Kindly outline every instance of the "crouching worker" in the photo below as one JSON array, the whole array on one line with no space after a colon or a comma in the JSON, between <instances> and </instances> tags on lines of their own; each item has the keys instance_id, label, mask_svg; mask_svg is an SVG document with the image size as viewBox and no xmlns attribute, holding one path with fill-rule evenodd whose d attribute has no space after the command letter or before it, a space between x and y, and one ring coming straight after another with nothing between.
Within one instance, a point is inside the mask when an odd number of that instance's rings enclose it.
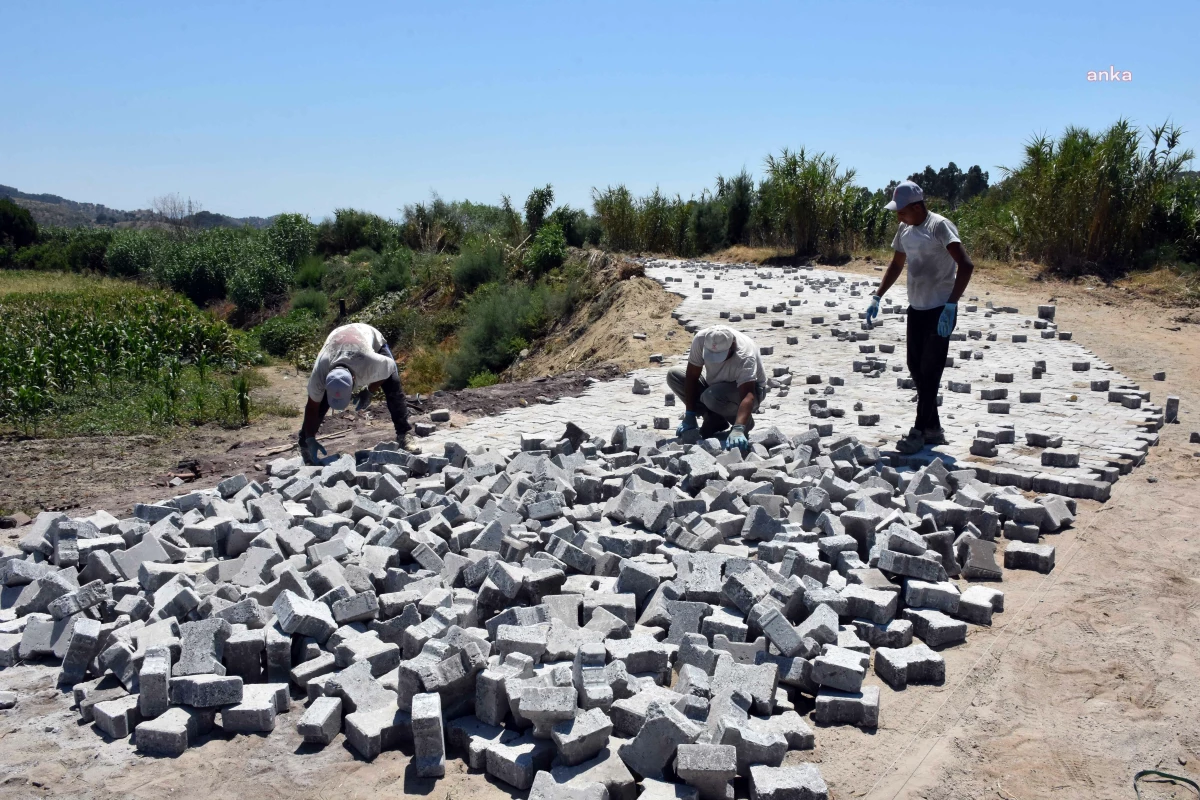
<instances>
[{"instance_id":1,"label":"crouching worker","mask_svg":"<svg viewBox=\"0 0 1200 800\"><path fill-rule=\"evenodd\" d=\"M690 348L687 367L673 367L667 374L668 387L684 402L686 411L676 434L680 435L698 428L703 438L709 438L732 426L725 443L725 450L737 448L746 454L750 447L747 435L754 426L753 414L757 412L766 390L766 376L758 347L749 337L726 326L715 326L699 331L694 337ZM697 424L697 414L703 418L702 424Z\"/></svg>"},{"instance_id":2,"label":"crouching worker","mask_svg":"<svg viewBox=\"0 0 1200 800\"><path fill-rule=\"evenodd\" d=\"M316 441L316 434L328 410L344 410L354 401L356 411L364 411L370 403L372 391L381 387L395 430L396 440L404 449L406 435L410 429L407 419L407 407L395 360L381 332L368 324L354 323L337 328L329 334L315 362L308 385L308 398L299 437L299 446L303 462L308 465L317 465L327 450Z\"/></svg>"}]
</instances>

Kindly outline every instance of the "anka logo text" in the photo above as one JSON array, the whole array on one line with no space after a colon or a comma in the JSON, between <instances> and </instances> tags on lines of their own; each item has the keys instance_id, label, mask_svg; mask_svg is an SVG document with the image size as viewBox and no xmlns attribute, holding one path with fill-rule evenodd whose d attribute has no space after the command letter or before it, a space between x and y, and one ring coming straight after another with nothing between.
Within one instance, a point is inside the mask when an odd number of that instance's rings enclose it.
<instances>
[{"instance_id":1,"label":"anka logo text","mask_svg":"<svg viewBox=\"0 0 1200 800\"><path fill-rule=\"evenodd\" d=\"M1092 82L1104 82L1108 81L1119 82L1127 82L1132 81L1132 73L1129 71L1117 71L1113 65L1106 70L1097 71L1087 71L1087 81Z\"/></svg>"}]
</instances>

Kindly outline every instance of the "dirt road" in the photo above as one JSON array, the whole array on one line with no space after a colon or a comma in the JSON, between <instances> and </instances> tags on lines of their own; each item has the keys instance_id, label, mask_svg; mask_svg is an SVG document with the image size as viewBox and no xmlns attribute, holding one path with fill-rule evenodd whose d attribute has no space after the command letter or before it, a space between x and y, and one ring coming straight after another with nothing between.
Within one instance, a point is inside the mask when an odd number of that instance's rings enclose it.
<instances>
[{"instance_id":1,"label":"dirt road","mask_svg":"<svg viewBox=\"0 0 1200 800\"><path fill-rule=\"evenodd\" d=\"M1188 445L1188 432L1200 429L1200 326L1184 313L1129 299L1117 291L1050 284L1005 285L983 273L971 293L1023 309L1057 296L1059 325L1163 401L1167 393L1180 396L1183 424L1166 426L1145 467L1119 481L1108 504L1083 504L1075 529L1057 536L1058 564L1052 575L1006 572L1006 610L990 629L974 629L965 645L945 651L948 681L941 687L916 686L899 693L883 688L881 726L874 734L850 728L818 728L815 753L791 753L789 759L818 761L835 797L1000 798L1010 800L1038 797L1129 798L1133 772L1148 767L1200 775L1200 661L1195 646L1200 637L1200 531L1200 445ZM15 688L23 697L20 711L0 712L0 797L366 797L424 795L435 798L508 798L510 792L449 760L449 777L435 784L411 779L403 753L386 753L370 765L358 760L339 741L319 753L303 750L287 716L271 737L217 738L175 760L142 759L125 743L104 743L90 727L80 725L64 697L51 688L53 670L35 665L0 672L0 688ZM37 486L19 491L53 492L59 477L42 463L69 464L85 473L74 480L78 496L116 511L123 508L86 484L123 498L160 497L167 491L154 483L180 454L165 442L134 455L98 443L0 444L0 471ZM237 433L211 432L212 473L253 467L255 453L293 434L295 420L276 420L277 429L218 455L241 437ZM349 423L357 439L379 438L387 423L365 419ZM1186 797L1155 786L1144 797ZM278 380L299 397L299 380ZM849 268L870 274L874 266L857 262ZM1165 383L1151 380L1158 370L1167 371Z\"/></svg>"}]
</instances>

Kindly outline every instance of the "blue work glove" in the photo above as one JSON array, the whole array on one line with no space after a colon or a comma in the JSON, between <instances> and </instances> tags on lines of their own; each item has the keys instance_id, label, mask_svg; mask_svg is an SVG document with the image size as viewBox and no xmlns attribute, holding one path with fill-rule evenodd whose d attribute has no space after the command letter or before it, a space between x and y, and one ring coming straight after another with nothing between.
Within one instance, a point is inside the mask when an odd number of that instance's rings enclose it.
<instances>
[{"instance_id":1,"label":"blue work glove","mask_svg":"<svg viewBox=\"0 0 1200 800\"><path fill-rule=\"evenodd\" d=\"M321 464L321 458L327 454L326 449L319 443L315 437L310 436L302 439L300 445L302 460L306 465L315 466Z\"/></svg>"},{"instance_id":2,"label":"blue work glove","mask_svg":"<svg viewBox=\"0 0 1200 800\"><path fill-rule=\"evenodd\" d=\"M938 335L944 338L949 338L953 331L956 325L956 321L957 307L956 303L946 303L939 319L937 331Z\"/></svg>"},{"instance_id":3,"label":"blue work glove","mask_svg":"<svg viewBox=\"0 0 1200 800\"><path fill-rule=\"evenodd\" d=\"M750 450L750 444L746 436L745 429L743 425L734 425L731 430L726 440L725 446L725 450L731 450L737 447L745 455Z\"/></svg>"},{"instance_id":4,"label":"blue work glove","mask_svg":"<svg viewBox=\"0 0 1200 800\"><path fill-rule=\"evenodd\" d=\"M371 393L369 389L364 389L357 398L354 411L360 413L366 409L370 405L372 398Z\"/></svg>"},{"instance_id":5,"label":"blue work glove","mask_svg":"<svg viewBox=\"0 0 1200 800\"><path fill-rule=\"evenodd\" d=\"M684 415L681 423L676 430L676 435L680 436L689 431L698 429L697 417L695 412L691 411L686 411Z\"/></svg>"},{"instance_id":6,"label":"blue work glove","mask_svg":"<svg viewBox=\"0 0 1200 800\"><path fill-rule=\"evenodd\" d=\"M880 304L880 297L877 295L872 295L870 303L866 312L866 320L868 324L873 323L874 319L878 316Z\"/></svg>"}]
</instances>

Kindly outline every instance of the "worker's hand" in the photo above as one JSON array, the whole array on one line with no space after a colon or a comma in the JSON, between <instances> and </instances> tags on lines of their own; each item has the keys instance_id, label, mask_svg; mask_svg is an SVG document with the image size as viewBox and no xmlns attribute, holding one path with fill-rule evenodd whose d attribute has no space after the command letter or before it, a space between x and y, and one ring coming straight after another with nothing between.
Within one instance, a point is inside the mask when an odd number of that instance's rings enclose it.
<instances>
[{"instance_id":1,"label":"worker's hand","mask_svg":"<svg viewBox=\"0 0 1200 800\"><path fill-rule=\"evenodd\" d=\"M944 338L949 338L955 328L956 324L957 307L956 303L946 303L939 319L937 331L938 335Z\"/></svg>"},{"instance_id":2,"label":"worker's hand","mask_svg":"<svg viewBox=\"0 0 1200 800\"><path fill-rule=\"evenodd\" d=\"M698 429L696 413L692 411L686 411L684 415L681 423L676 430L676 435L680 436L689 431Z\"/></svg>"},{"instance_id":3,"label":"worker's hand","mask_svg":"<svg viewBox=\"0 0 1200 800\"><path fill-rule=\"evenodd\" d=\"M359 395L356 400L355 408L355 412L361 413L363 411L370 405L372 399L371 390L369 389L364 389Z\"/></svg>"},{"instance_id":4,"label":"worker's hand","mask_svg":"<svg viewBox=\"0 0 1200 800\"><path fill-rule=\"evenodd\" d=\"M742 451L743 455L747 454L750 448L750 444L746 436L745 429L743 425L734 425L731 429L725 444L725 450L731 450L737 448Z\"/></svg>"},{"instance_id":5,"label":"worker's hand","mask_svg":"<svg viewBox=\"0 0 1200 800\"><path fill-rule=\"evenodd\" d=\"M300 446L300 450L303 463L309 466L316 466L320 465L321 458L327 454L326 449L312 435L301 439Z\"/></svg>"},{"instance_id":6,"label":"worker's hand","mask_svg":"<svg viewBox=\"0 0 1200 800\"><path fill-rule=\"evenodd\" d=\"M870 303L866 312L866 320L868 324L873 323L874 319L878 316L880 304L880 296L873 294L871 297Z\"/></svg>"}]
</instances>

